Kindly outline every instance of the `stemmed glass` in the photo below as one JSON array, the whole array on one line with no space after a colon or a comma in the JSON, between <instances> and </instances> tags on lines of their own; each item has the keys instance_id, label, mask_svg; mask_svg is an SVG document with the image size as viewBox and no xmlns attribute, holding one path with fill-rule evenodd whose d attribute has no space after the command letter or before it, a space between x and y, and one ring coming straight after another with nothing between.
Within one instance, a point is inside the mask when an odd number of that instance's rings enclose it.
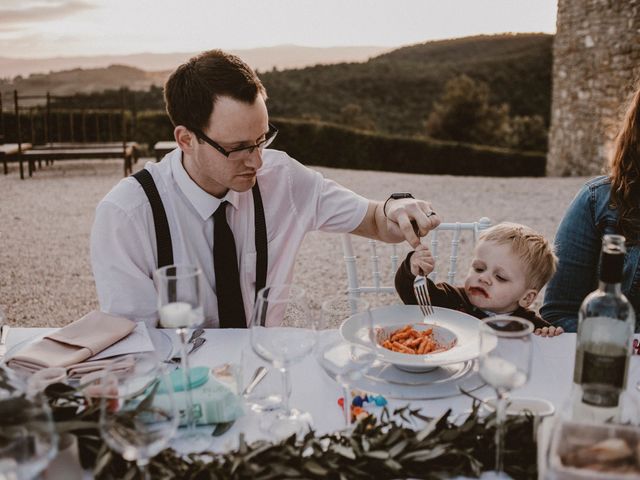
<instances>
[{"instance_id":1,"label":"stemmed glass","mask_svg":"<svg viewBox=\"0 0 640 480\"><path fill-rule=\"evenodd\" d=\"M275 419L269 426L269 431L277 438L301 433L310 427L312 422L310 414L290 407L289 399L291 390L290 367L313 351L316 341L316 331L317 321L310 316L305 290L297 286L288 284L278 284L266 287L258 292L250 329L251 346L258 356L269 362L282 373L282 411L277 414ZM287 325L282 328L267 328L271 326L277 326L281 324Z\"/></svg>"},{"instance_id":2,"label":"stemmed glass","mask_svg":"<svg viewBox=\"0 0 640 480\"><path fill-rule=\"evenodd\" d=\"M27 480L36 478L56 455L58 438L56 434L51 411L44 397L39 393L31 395L24 392L25 387L18 384L18 380L13 378L9 371L0 366L0 478L16 478L20 480Z\"/></svg>"},{"instance_id":3,"label":"stemmed glass","mask_svg":"<svg viewBox=\"0 0 640 480\"><path fill-rule=\"evenodd\" d=\"M165 448L177 429L179 419L173 393L173 389L163 368L153 353L140 353L119 358L108 367L107 372L85 391L93 396L101 398L100 419L101 434L108 446L122 455L125 460L136 462L144 479L150 478L147 466L151 458Z\"/></svg>"},{"instance_id":4,"label":"stemmed glass","mask_svg":"<svg viewBox=\"0 0 640 480\"><path fill-rule=\"evenodd\" d=\"M187 430L174 445L176 449L182 452L191 451L200 451L206 449L211 442L211 437L197 431L196 426L197 420L193 404L187 346L190 329L196 328L202 325L204 321L203 298L204 277L200 268L189 265L169 265L156 270L154 275L158 296L158 309L160 320L160 325L165 328L175 328L180 341L181 363L183 376L184 398L186 405L186 418Z\"/></svg>"},{"instance_id":5,"label":"stemmed glass","mask_svg":"<svg viewBox=\"0 0 640 480\"><path fill-rule=\"evenodd\" d=\"M354 297L347 294L341 294L329 298L322 303L322 327L326 329L334 329L338 327L348 318L357 314L359 318L357 336L359 343L349 343L336 336L336 331L323 331L318 341L317 359L322 368L341 385L343 390L343 406L345 429L350 429L352 425L351 405L352 401L350 384L362 377L363 373L371 366L376 357L376 343L369 303L361 298Z\"/></svg>"},{"instance_id":6,"label":"stemmed glass","mask_svg":"<svg viewBox=\"0 0 640 480\"><path fill-rule=\"evenodd\" d=\"M494 388L497 396L496 409L496 451L495 470L499 478L509 478L504 472L503 462L504 438L503 427L508 393L512 390L523 386L527 381L529 376L532 357L532 344L531 337L533 330L533 325L530 321L520 318L503 315L498 315L483 320L480 329L480 342L479 375L486 383Z\"/></svg>"}]
</instances>

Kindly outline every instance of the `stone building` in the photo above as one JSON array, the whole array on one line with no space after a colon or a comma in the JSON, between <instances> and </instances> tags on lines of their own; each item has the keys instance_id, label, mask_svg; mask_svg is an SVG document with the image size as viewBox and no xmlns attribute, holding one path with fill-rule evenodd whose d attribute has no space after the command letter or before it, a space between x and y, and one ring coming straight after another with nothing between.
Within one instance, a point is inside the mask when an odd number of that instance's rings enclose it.
<instances>
[{"instance_id":1,"label":"stone building","mask_svg":"<svg viewBox=\"0 0 640 480\"><path fill-rule=\"evenodd\" d=\"M628 102L640 77L640 0L558 0L557 27L553 50L553 84L551 118L547 164L547 175L593 175L601 173L606 166L614 138Z\"/></svg>"}]
</instances>

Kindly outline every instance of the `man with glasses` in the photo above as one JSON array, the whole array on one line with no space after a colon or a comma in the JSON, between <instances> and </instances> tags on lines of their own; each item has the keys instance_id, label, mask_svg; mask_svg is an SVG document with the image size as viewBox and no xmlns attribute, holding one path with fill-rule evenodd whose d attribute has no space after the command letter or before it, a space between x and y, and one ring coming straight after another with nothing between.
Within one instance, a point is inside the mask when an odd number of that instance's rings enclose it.
<instances>
[{"instance_id":1,"label":"man with glasses","mask_svg":"<svg viewBox=\"0 0 640 480\"><path fill-rule=\"evenodd\" d=\"M91 258L100 304L104 311L156 324L157 306L153 278L154 269L169 264L188 264L200 267L205 278L204 309L207 326L244 327L250 319L257 290L266 285L289 282L292 278L296 254L307 232L317 230L340 233L348 232L387 242L407 241L415 247L421 237L441 222L427 201L415 200L409 193L393 194L383 203L368 200L307 168L281 151L267 149L277 135L278 129L269 122L265 88L255 73L239 58L215 49L198 55L176 69L165 84L165 100L178 148L168 154L158 163L148 163L142 171L121 181L98 205L91 237Z\"/></svg>"}]
</instances>

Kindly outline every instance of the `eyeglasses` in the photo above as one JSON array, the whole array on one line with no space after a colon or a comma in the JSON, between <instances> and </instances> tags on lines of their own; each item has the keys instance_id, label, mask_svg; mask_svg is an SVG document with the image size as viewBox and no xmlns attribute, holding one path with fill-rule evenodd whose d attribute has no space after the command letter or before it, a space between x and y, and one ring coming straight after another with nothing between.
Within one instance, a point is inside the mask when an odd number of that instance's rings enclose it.
<instances>
[{"instance_id":1,"label":"eyeglasses","mask_svg":"<svg viewBox=\"0 0 640 480\"><path fill-rule=\"evenodd\" d=\"M227 158L232 161L239 160L246 158L255 152L256 148L261 152L272 143L278 133L278 129L273 124L269 123L269 128L263 140L253 145L230 150L227 150L206 135L199 129L192 129L196 136L196 137L210 145Z\"/></svg>"}]
</instances>

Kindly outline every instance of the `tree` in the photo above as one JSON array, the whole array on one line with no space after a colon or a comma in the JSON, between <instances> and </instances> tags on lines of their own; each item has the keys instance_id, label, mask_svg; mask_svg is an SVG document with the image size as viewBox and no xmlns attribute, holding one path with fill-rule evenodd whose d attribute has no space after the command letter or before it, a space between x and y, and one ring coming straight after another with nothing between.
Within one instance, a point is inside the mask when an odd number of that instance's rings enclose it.
<instances>
[{"instance_id":1,"label":"tree","mask_svg":"<svg viewBox=\"0 0 640 480\"><path fill-rule=\"evenodd\" d=\"M434 107L426 122L427 134L431 137L470 143L492 145L507 146L510 138L510 129L509 106L505 104L494 106L489 104L489 86L483 82L477 82L468 76L463 74L453 78L447 81L443 94L439 100L434 103Z\"/></svg>"},{"instance_id":2,"label":"tree","mask_svg":"<svg viewBox=\"0 0 640 480\"><path fill-rule=\"evenodd\" d=\"M374 121L362 111L361 105L350 103L341 108L340 113L340 123L353 128L372 131L376 130L376 126Z\"/></svg>"},{"instance_id":3,"label":"tree","mask_svg":"<svg viewBox=\"0 0 640 480\"><path fill-rule=\"evenodd\" d=\"M534 115L530 116L516 116L511 119L511 133L510 146L517 149L543 151L547 151L548 134L548 130L541 115Z\"/></svg>"}]
</instances>

